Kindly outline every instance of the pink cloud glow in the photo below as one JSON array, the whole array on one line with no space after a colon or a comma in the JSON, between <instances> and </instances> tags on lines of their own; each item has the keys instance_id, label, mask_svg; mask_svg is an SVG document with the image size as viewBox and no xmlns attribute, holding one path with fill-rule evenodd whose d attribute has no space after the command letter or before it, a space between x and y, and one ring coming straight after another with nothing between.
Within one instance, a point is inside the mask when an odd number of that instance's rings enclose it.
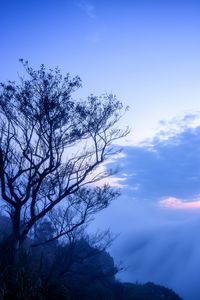
<instances>
[{"instance_id":1,"label":"pink cloud glow","mask_svg":"<svg viewBox=\"0 0 200 300\"><path fill-rule=\"evenodd\" d=\"M179 209L200 209L200 200L196 199L192 201L186 201L182 199L179 199L174 197L170 197L165 199L159 202L159 206L164 208Z\"/></svg>"}]
</instances>

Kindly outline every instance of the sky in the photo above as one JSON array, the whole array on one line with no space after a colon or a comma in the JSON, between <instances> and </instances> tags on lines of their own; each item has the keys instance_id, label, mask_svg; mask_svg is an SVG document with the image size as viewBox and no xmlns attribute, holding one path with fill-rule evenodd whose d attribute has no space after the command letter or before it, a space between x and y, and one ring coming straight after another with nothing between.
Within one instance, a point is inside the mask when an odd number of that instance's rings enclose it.
<instances>
[{"instance_id":1,"label":"sky","mask_svg":"<svg viewBox=\"0 0 200 300\"><path fill-rule=\"evenodd\" d=\"M42 63L51 68L58 66L63 73L70 72L71 76L78 75L82 78L83 86L77 93L77 97L83 98L90 94L114 93L124 104L130 106L129 111L120 123L122 127L129 125L133 131L123 142L125 154L114 161L121 167L115 183L122 188L122 196L105 211L96 218L96 226L102 227L107 226L115 233L120 233L111 250L115 258L122 261L128 268L120 275L123 280L136 281L153 281L171 287L187 300L198 300L200 293L198 280L200 273L200 259L198 255L200 244L198 233L200 218L200 109L199 105L200 93L200 34L200 1L190 0L88 0L0 0L0 81L15 80L24 72L19 62L20 57L28 61L32 67L38 68Z\"/></svg>"},{"instance_id":2,"label":"sky","mask_svg":"<svg viewBox=\"0 0 200 300\"><path fill-rule=\"evenodd\" d=\"M198 110L200 61L199 55L200 45L199 29L200 23L199 15L200 9L200 1L188 0L120 0L116 1L54 0L26 0L0 0L0 9L1 53L0 61L1 69L0 80L14 79L23 71L18 61L21 58L27 59L33 67L37 68L42 63L50 67L59 66L63 72L69 72L73 75L79 74L83 81L83 88L80 93L81 97L91 93L100 94L104 92L113 92L126 104L130 105L131 109L126 118L132 129L130 139L135 142L153 134L159 120L168 119L175 116Z\"/></svg>"},{"instance_id":3,"label":"sky","mask_svg":"<svg viewBox=\"0 0 200 300\"><path fill-rule=\"evenodd\" d=\"M119 274L119 278L125 281L140 282L152 281L173 289L185 299L198 300L200 293L199 281L200 271L200 258L199 254L200 248L199 230L200 224L200 158L199 154L200 146L200 126L188 126L189 123L200 117L195 115L185 115L184 119L179 120L177 127L178 131L167 128L163 130L152 139L146 139L143 143L133 146L125 146L122 156L111 163L108 167L115 167L116 161L120 170L116 184L121 187L121 197L112 203L110 207L96 217L96 226L100 229L109 227L112 232L118 236L111 248L111 254L115 257L117 262L124 267L124 271Z\"/></svg>"}]
</instances>

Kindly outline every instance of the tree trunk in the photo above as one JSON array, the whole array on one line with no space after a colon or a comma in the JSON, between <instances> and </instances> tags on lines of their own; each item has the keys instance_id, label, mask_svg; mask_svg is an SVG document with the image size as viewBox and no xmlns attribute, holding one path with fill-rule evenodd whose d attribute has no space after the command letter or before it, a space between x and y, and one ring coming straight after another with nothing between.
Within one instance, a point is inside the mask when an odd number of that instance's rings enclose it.
<instances>
[{"instance_id":1,"label":"tree trunk","mask_svg":"<svg viewBox=\"0 0 200 300\"><path fill-rule=\"evenodd\" d=\"M0 246L0 250L1 264L7 266L5 265L13 266L18 261L20 253L23 251L23 240L20 233L21 229L20 227L21 225L20 214L21 216L21 207L17 208L15 208L15 209L11 216L12 226L11 232L9 234L2 242Z\"/></svg>"}]
</instances>

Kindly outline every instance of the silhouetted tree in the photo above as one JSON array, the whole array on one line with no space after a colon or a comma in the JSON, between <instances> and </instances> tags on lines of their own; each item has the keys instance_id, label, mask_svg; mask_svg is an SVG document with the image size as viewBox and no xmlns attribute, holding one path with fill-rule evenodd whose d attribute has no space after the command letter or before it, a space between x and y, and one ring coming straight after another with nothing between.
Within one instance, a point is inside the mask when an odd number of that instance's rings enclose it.
<instances>
[{"instance_id":1,"label":"silhouetted tree","mask_svg":"<svg viewBox=\"0 0 200 300\"><path fill-rule=\"evenodd\" d=\"M12 230L9 241L14 252L21 248L27 236L37 223L45 217L50 217L52 210L61 208L62 214L57 220L57 230L49 239L56 239L64 235L69 234L88 221L93 214L107 207L112 200L118 196L118 192L108 186L96 187L90 184L112 174L112 171L104 171L97 174L97 167L119 151L111 144L129 133L129 129L121 130L115 126L124 112L122 105L113 95L105 95L98 97L92 95L88 97L86 101L75 101L71 94L81 86L81 81L79 77L71 78L68 73L64 78L58 69L47 71L43 65L36 71L29 67L28 63L21 60L29 77L28 79L20 78L20 83L10 82L1 84L0 99L0 185L1 201L4 211L9 213L12 224Z\"/></svg>"},{"instance_id":2,"label":"silhouetted tree","mask_svg":"<svg viewBox=\"0 0 200 300\"><path fill-rule=\"evenodd\" d=\"M99 233L93 237L85 235L75 236L75 239L68 240L68 243L60 243L56 240L50 243L42 243L37 247L32 248L30 252L24 253L10 269L8 264L3 270L0 263L0 299L9 300L25 300L29 299L52 300L60 299L67 300L129 300L182 300L176 293L169 289L152 283L143 284L123 283L116 280L115 275L119 269L115 265L113 259L106 250L107 244L107 233ZM42 220L35 230L34 242L42 241L47 237L51 237L54 232L53 225L50 221ZM8 218L0 216L0 223L8 222ZM5 229L0 228L0 232Z\"/></svg>"},{"instance_id":3,"label":"silhouetted tree","mask_svg":"<svg viewBox=\"0 0 200 300\"><path fill-rule=\"evenodd\" d=\"M109 293L112 285L115 280L115 275L118 270L111 257L105 250L108 244L106 239L108 233L99 233L92 236L83 235L67 243L59 243L55 240L50 243L42 243L37 247L35 247L19 256L14 265L10 267L8 261L3 269L0 262L0 299L21 299L19 300L31 299L89 299L88 298L95 286L103 293ZM51 237L53 233L53 227L51 223L44 220L37 226L34 238L34 242L42 241L47 237ZM0 221L4 217L0 216ZM107 289L103 285L108 285Z\"/></svg>"},{"instance_id":4,"label":"silhouetted tree","mask_svg":"<svg viewBox=\"0 0 200 300\"><path fill-rule=\"evenodd\" d=\"M93 184L101 179L114 174L103 166L100 173L97 168L120 150L116 146L111 145L118 139L124 137L129 133L129 129L121 130L116 127L118 121L124 113L122 105L113 95L106 95L98 97L92 95L85 101L76 101L72 98L72 94L81 84L80 77L70 78L69 74L64 78L58 69L47 71L43 65L36 71L29 67L27 62L22 61L29 78L20 78L20 83L10 82L1 84L0 89L0 191L1 197L0 202L2 215L0 217L0 299L9 300L36 300L51 300L55 299L76 300L89 299L93 300L162 299L171 300L180 299L173 291L153 284L140 285L134 284L124 284L117 281L114 276L118 271L111 256L106 252L106 248L112 240L108 232L97 234L92 238L85 235L84 230L94 214L107 207L111 201L118 196L119 192L106 185L101 187ZM29 251L19 251L24 248ZM64 239L59 243L58 238Z\"/></svg>"}]
</instances>

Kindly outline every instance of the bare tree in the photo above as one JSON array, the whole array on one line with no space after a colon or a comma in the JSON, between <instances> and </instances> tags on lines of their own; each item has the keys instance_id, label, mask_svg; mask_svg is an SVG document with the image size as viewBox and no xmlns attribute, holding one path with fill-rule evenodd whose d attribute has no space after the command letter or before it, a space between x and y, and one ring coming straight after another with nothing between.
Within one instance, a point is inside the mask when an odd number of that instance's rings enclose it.
<instances>
[{"instance_id":1,"label":"bare tree","mask_svg":"<svg viewBox=\"0 0 200 300\"><path fill-rule=\"evenodd\" d=\"M118 192L107 186L100 188L90 184L112 174L109 170L99 174L96 168L119 151L112 143L120 138L124 137L129 133L129 129L121 130L115 126L124 113L123 105L112 95L105 95L98 97L92 95L88 97L86 101L75 101L72 97L73 92L81 86L81 81L79 77L71 78L68 73L64 78L59 69L48 70L42 65L38 71L33 70L27 63L21 60L28 75L28 79L20 78L20 83L10 82L1 84L0 99L0 182L1 202L5 210L9 213L12 223L12 236L13 248L17 249L22 246L25 239L33 227L56 208L62 208L63 215L57 234L52 238L55 239L69 233L89 220L90 216L108 206L111 200L118 196Z\"/></svg>"}]
</instances>

